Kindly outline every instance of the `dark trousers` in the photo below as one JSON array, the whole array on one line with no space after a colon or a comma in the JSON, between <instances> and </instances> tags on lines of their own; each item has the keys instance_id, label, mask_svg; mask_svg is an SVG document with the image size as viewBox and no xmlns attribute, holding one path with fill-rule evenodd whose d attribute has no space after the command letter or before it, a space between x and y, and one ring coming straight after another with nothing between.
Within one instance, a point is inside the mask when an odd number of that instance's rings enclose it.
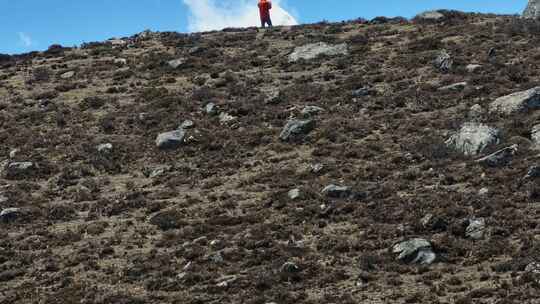
<instances>
[{"instance_id":1,"label":"dark trousers","mask_svg":"<svg viewBox=\"0 0 540 304\"><path fill-rule=\"evenodd\" d=\"M270 18L266 19L261 19L261 25L264 29L265 27L266 23L269 27L272 27L272 22Z\"/></svg>"}]
</instances>

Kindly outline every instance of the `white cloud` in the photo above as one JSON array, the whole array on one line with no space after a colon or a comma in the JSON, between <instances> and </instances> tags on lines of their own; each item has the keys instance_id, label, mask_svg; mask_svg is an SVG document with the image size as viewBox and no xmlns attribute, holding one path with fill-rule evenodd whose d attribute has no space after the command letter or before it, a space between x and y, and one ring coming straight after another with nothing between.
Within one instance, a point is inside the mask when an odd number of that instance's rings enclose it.
<instances>
[{"instance_id":1,"label":"white cloud","mask_svg":"<svg viewBox=\"0 0 540 304\"><path fill-rule=\"evenodd\" d=\"M259 13L256 0L183 0L184 4L189 8L190 12L188 30L192 32L218 30L229 27L241 27L260 26L260 22ZM294 25L298 24L297 20L286 10L280 5L282 1L278 0L274 0L271 15L272 21L274 25Z\"/></svg>"},{"instance_id":2,"label":"white cloud","mask_svg":"<svg viewBox=\"0 0 540 304\"><path fill-rule=\"evenodd\" d=\"M20 42L26 47L28 47L32 46L33 42L31 38L31 37L26 34L22 32L19 32L18 34Z\"/></svg>"}]
</instances>

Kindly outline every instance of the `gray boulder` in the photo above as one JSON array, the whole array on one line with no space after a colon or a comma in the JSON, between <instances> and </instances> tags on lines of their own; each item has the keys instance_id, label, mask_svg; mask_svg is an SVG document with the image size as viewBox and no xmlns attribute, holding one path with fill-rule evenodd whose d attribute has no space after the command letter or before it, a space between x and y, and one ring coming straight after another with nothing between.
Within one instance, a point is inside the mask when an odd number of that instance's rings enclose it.
<instances>
[{"instance_id":1,"label":"gray boulder","mask_svg":"<svg viewBox=\"0 0 540 304\"><path fill-rule=\"evenodd\" d=\"M497 129L478 123L470 122L464 124L460 130L446 141L447 146L456 150L467 156L473 156L482 153L488 145L498 144L499 140L499 132Z\"/></svg>"},{"instance_id":2,"label":"gray boulder","mask_svg":"<svg viewBox=\"0 0 540 304\"><path fill-rule=\"evenodd\" d=\"M491 103L489 109L491 113L500 114L506 115L518 112L525 112L529 110L534 109L540 108L540 87L536 87L525 91L518 92L505 96L500 97Z\"/></svg>"},{"instance_id":3,"label":"gray boulder","mask_svg":"<svg viewBox=\"0 0 540 304\"><path fill-rule=\"evenodd\" d=\"M284 141L294 140L298 139L304 135L305 135L312 131L315 127L315 121L310 119L305 120L301 120L291 119L287 123L279 136L280 139Z\"/></svg>"},{"instance_id":4,"label":"gray boulder","mask_svg":"<svg viewBox=\"0 0 540 304\"><path fill-rule=\"evenodd\" d=\"M113 149L113 145L110 143L105 143L97 146L96 148L98 152L103 154L107 154L111 153Z\"/></svg>"},{"instance_id":5,"label":"gray boulder","mask_svg":"<svg viewBox=\"0 0 540 304\"><path fill-rule=\"evenodd\" d=\"M392 252L398 255L397 259L406 263L418 264L423 265L429 265L433 263L436 259L436 255L433 251L432 246L430 242L424 239L418 238L414 238L394 245L392 248Z\"/></svg>"},{"instance_id":6,"label":"gray boulder","mask_svg":"<svg viewBox=\"0 0 540 304\"><path fill-rule=\"evenodd\" d=\"M12 162L7 164L6 171L7 176L10 177L27 174L31 172L35 167L35 164L32 162Z\"/></svg>"},{"instance_id":7,"label":"gray boulder","mask_svg":"<svg viewBox=\"0 0 540 304\"><path fill-rule=\"evenodd\" d=\"M468 220L468 226L467 226L465 234L467 238L470 238L475 240L479 240L484 238L484 236L486 229L486 223L484 218L473 218Z\"/></svg>"},{"instance_id":8,"label":"gray boulder","mask_svg":"<svg viewBox=\"0 0 540 304\"><path fill-rule=\"evenodd\" d=\"M314 43L295 48L295 49L289 56L289 62L295 62L301 59L309 60L314 59L321 55L333 56L342 55L348 55L348 45L345 43L337 45L329 45L323 42L317 42L319 43Z\"/></svg>"},{"instance_id":9,"label":"gray boulder","mask_svg":"<svg viewBox=\"0 0 540 304\"><path fill-rule=\"evenodd\" d=\"M351 196L352 195L352 191L350 187L345 186L341 186L333 185L334 184L326 186L322 191L322 194L326 196L326 197L335 198L347 198Z\"/></svg>"},{"instance_id":10,"label":"gray boulder","mask_svg":"<svg viewBox=\"0 0 540 304\"><path fill-rule=\"evenodd\" d=\"M522 15L523 18L538 19L536 18L540 17L540 1L538 0L529 0L528 4L524 11Z\"/></svg>"},{"instance_id":11,"label":"gray boulder","mask_svg":"<svg viewBox=\"0 0 540 304\"><path fill-rule=\"evenodd\" d=\"M352 92L352 96L357 98L367 96L371 94L371 92L369 88L367 87L363 87L358 89Z\"/></svg>"},{"instance_id":12,"label":"gray boulder","mask_svg":"<svg viewBox=\"0 0 540 304\"><path fill-rule=\"evenodd\" d=\"M227 123L236 120L236 117L224 112L221 112L219 115L219 121L222 123Z\"/></svg>"},{"instance_id":13,"label":"gray boulder","mask_svg":"<svg viewBox=\"0 0 540 304\"><path fill-rule=\"evenodd\" d=\"M507 147L487 156L477 160L476 162L489 167L496 167L503 166L509 163L514 155L518 150L518 145L511 145L513 146Z\"/></svg>"},{"instance_id":14,"label":"gray boulder","mask_svg":"<svg viewBox=\"0 0 540 304\"><path fill-rule=\"evenodd\" d=\"M163 150L168 149L175 149L180 147L184 142L185 135L185 131L183 130L174 130L176 131L172 131L159 134L156 139L156 145L158 148Z\"/></svg>"},{"instance_id":15,"label":"gray boulder","mask_svg":"<svg viewBox=\"0 0 540 304\"><path fill-rule=\"evenodd\" d=\"M528 179L532 179L540 177L540 166L533 166L529 168L527 173L524 177L523 179L525 180Z\"/></svg>"},{"instance_id":16,"label":"gray boulder","mask_svg":"<svg viewBox=\"0 0 540 304\"><path fill-rule=\"evenodd\" d=\"M453 60L450 55L446 50L441 50L438 55L433 62L433 64L436 68L442 72L447 72L451 69L453 64Z\"/></svg>"},{"instance_id":17,"label":"gray boulder","mask_svg":"<svg viewBox=\"0 0 540 304\"><path fill-rule=\"evenodd\" d=\"M187 120L183 122L182 123L179 128L180 129L189 129L193 128L195 124L194 122L190 120Z\"/></svg>"},{"instance_id":18,"label":"gray boulder","mask_svg":"<svg viewBox=\"0 0 540 304\"><path fill-rule=\"evenodd\" d=\"M213 116L218 114L218 109L216 105L214 103L210 102L205 107L205 112L209 115Z\"/></svg>"}]
</instances>

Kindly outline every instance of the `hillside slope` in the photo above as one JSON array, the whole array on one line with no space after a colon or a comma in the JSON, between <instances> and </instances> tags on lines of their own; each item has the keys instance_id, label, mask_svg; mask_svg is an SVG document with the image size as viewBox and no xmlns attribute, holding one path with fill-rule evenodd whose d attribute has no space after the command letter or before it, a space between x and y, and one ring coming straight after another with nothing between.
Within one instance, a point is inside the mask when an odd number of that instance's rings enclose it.
<instances>
[{"instance_id":1,"label":"hillside slope","mask_svg":"<svg viewBox=\"0 0 540 304\"><path fill-rule=\"evenodd\" d=\"M374 20L274 28L270 30L237 29L189 35L147 32L128 38L88 44L75 49L52 46L47 52L0 57L0 211L0 303L535 303L540 287L540 188L537 179L540 138L539 92L534 90L501 99L497 98L540 86L540 23L507 16L465 14L447 11L413 21L379 18Z\"/></svg>"}]
</instances>

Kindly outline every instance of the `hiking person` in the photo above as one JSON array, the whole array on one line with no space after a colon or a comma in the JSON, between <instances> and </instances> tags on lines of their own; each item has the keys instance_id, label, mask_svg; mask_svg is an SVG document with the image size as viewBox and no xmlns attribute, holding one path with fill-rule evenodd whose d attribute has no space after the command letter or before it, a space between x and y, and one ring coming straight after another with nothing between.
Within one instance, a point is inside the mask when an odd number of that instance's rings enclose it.
<instances>
[{"instance_id":1,"label":"hiking person","mask_svg":"<svg viewBox=\"0 0 540 304\"><path fill-rule=\"evenodd\" d=\"M258 4L259 10L260 11L261 25L264 28L267 23L269 27L272 27L272 22L270 16L270 11L272 8L272 4L270 0L260 0Z\"/></svg>"}]
</instances>

